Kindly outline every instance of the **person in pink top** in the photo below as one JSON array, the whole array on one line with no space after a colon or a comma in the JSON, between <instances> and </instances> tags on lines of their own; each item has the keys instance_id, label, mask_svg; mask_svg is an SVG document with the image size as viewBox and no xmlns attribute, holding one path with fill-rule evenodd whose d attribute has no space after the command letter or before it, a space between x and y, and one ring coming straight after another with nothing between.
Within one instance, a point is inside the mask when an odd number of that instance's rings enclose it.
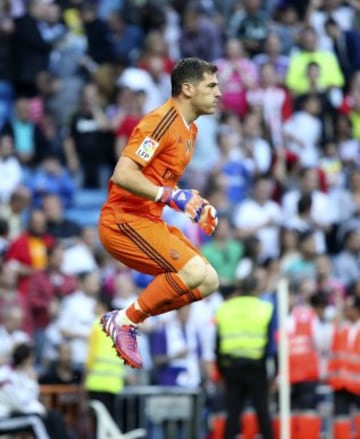
<instances>
[{"instance_id":1,"label":"person in pink top","mask_svg":"<svg viewBox=\"0 0 360 439\"><path fill-rule=\"evenodd\" d=\"M247 108L246 101L246 90L257 85L258 77L256 66L244 53L241 41L235 38L230 38L225 42L224 57L216 61L218 69L218 76L222 92L222 109L232 111L241 117L245 114Z\"/></svg>"}]
</instances>

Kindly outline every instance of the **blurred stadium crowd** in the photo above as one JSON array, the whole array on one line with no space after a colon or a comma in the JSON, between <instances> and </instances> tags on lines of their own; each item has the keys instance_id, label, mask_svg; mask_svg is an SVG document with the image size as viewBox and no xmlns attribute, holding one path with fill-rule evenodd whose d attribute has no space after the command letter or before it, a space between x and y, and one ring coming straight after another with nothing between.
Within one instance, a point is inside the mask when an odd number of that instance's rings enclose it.
<instances>
[{"instance_id":1,"label":"blurred stadium crowd","mask_svg":"<svg viewBox=\"0 0 360 439\"><path fill-rule=\"evenodd\" d=\"M322 317L318 349L325 358L330 348L329 335L332 325L342 319L345 300L360 296L360 0L94 0L0 0L0 357L3 364L10 361L13 345L27 340L35 343L37 372L44 375L61 357L82 374L86 364L88 339L100 300L105 297L113 307L125 307L152 278L130 270L108 257L97 240L96 223L113 165L140 117L170 97L169 73L179 57L196 56L217 64L223 103L215 116L198 119L199 134L195 155L184 178L184 186L198 189L218 210L221 219L215 235L210 239L184 217L165 209L164 218L181 228L201 250L220 274L221 290L206 300L174 315L148 319L139 338L145 369L139 372L125 370L125 384L167 384L181 386L212 386L214 377L213 315L218 305L249 273L257 273L261 292L273 301L279 278L286 276L290 281L291 307L308 303L315 293L327 299ZM186 338L180 328L186 327Z\"/></svg>"}]
</instances>

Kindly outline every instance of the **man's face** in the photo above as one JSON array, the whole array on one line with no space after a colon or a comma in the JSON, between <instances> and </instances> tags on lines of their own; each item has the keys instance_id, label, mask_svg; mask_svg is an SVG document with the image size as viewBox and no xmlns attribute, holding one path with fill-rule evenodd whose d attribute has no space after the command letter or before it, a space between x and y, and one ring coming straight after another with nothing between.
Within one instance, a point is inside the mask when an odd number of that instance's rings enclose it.
<instances>
[{"instance_id":1,"label":"man's face","mask_svg":"<svg viewBox=\"0 0 360 439\"><path fill-rule=\"evenodd\" d=\"M191 100L192 105L195 112L198 116L203 115L210 114L214 114L215 112L221 96L218 80L216 74L204 73L204 79L196 85L190 85L191 93L192 93Z\"/></svg>"},{"instance_id":2,"label":"man's face","mask_svg":"<svg viewBox=\"0 0 360 439\"><path fill-rule=\"evenodd\" d=\"M31 216L29 228L29 233L34 236L42 236L45 234L46 230L46 221L44 213L40 211L34 211Z\"/></svg>"}]
</instances>

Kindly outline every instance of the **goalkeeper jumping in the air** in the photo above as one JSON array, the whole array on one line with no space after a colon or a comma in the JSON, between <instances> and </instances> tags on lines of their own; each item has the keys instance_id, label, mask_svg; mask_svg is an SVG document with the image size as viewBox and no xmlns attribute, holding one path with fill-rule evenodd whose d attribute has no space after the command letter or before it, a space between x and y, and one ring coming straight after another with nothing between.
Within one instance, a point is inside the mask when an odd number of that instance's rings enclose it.
<instances>
[{"instance_id":1,"label":"goalkeeper jumping in the air","mask_svg":"<svg viewBox=\"0 0 360 439\"><path fill-rule=\"evenodd\" d=\"M216 209L192 189L179 189L177 185L193 155L197 132L194 122L201 115L214 114L221 95L216 75L217 67L197 58L185 58L178 62L171 74L172 97L161 106L143 117L134 130L117 163L110 181L108 198L103 206L99 221L99 236L104 247L113 257L132 269L154 276L153 280L139 295L136 301L124 310L114 310L103 315L101 321L104 332L111 337L118 355L131 367L142 368L142 361L137 349L136 327L148 317L174 310L205 297L218 289L218 276L214 269L180 230L165 223L162 219L162 211L165 205L185 214L209 235L213 233L217 224Z\"/></svg>"}]
</instances>

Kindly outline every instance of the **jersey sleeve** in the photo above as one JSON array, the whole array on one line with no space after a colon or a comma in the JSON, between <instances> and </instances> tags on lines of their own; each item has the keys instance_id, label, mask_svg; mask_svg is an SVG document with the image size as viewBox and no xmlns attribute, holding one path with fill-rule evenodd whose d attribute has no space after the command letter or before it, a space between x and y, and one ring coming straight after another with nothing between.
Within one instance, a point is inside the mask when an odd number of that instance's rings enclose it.
<instances>
[{"instance_id":1,"label":"jersey sleeve","mask_svg":"<svg viewBox=\"0 0 360 439\"><path fill-rule=\"evenodd\" d=\"M131 159L144 168L148 166L166 145L167 136L165 131L162 136L156 136L156 127L158 126L160 118L155 115L148 114L140 122L134 129L123 151L122 156L125 156Z\"/></svg>"}]
</instances>

